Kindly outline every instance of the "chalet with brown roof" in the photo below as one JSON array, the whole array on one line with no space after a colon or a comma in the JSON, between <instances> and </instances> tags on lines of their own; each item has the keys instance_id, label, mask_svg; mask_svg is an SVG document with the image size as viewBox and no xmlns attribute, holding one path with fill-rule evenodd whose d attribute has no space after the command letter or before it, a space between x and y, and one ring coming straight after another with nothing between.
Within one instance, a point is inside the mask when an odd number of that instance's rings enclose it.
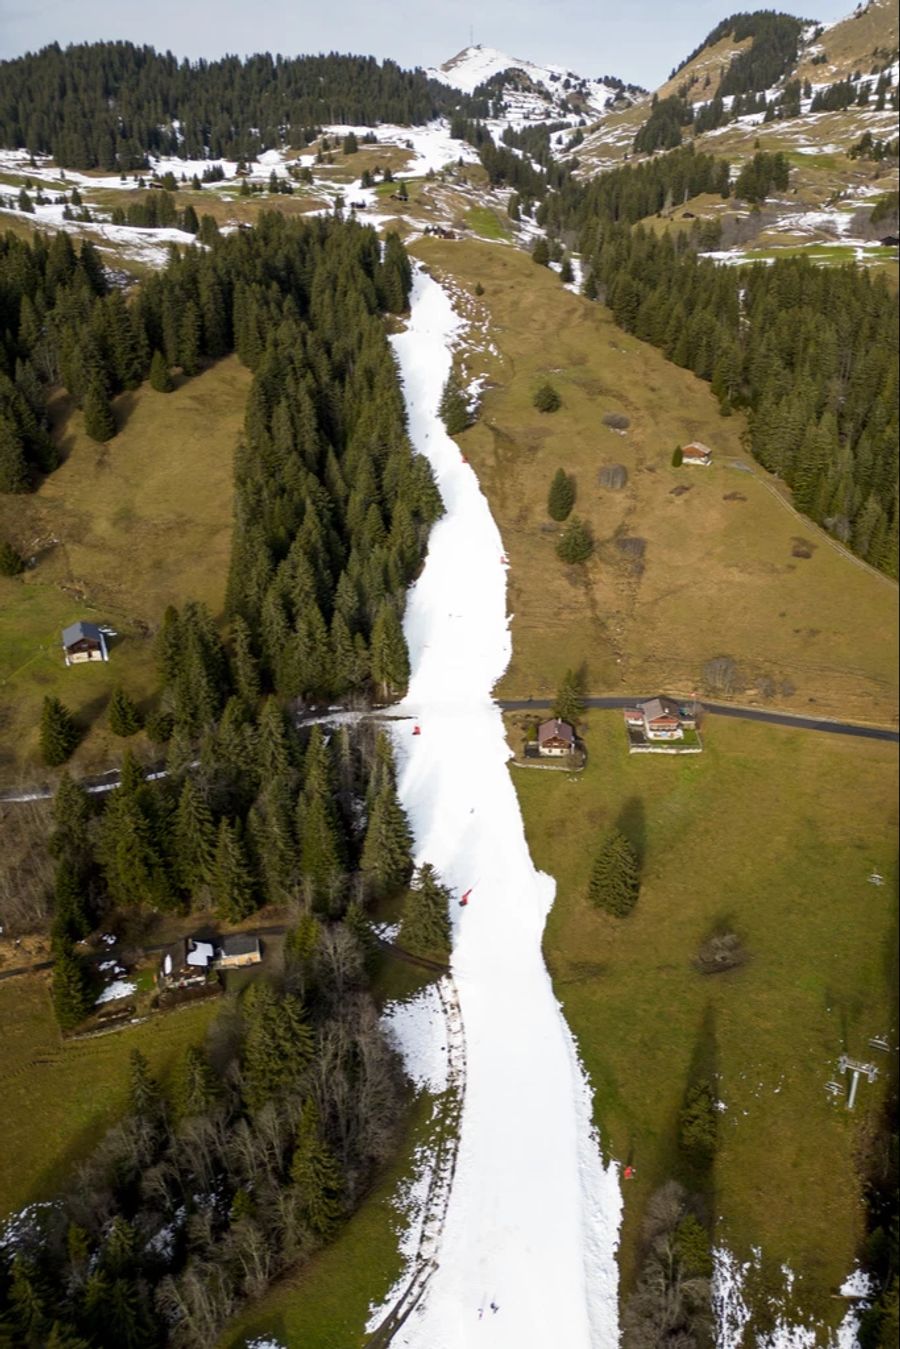
<instances>
[{"instance_id":1,"label":"chalet with brown roof","mask_svg":"<svg viewBox=\"0 0 900 1349\"><path fill-rule=\"evenodd\" d=\"M696 714L690 709L667 697L658 697L639 704L634 708L625 709L624 718L627 726L643 731L648 741L682 740L686 729L696 729Z\"/></svg>"},{"instance_id":2,"label":"chalet with brown roof","mask_svg":"<svg viewBox=\"0 0 900 1349\"><path fill-rule=\"evenodd\" d=\"M222 938L217 948L215 964L218 969L237 968L260 963L262 956L260 941L258 937L245 933L236 933Z\"/></svg>"},{"instance_id":3,"label":"chalet with brown roof","mask_svg":"<svg viewBox=\"0 0 900 1349\"><path fill-rule=\"evenodd\" d=\"M712 461L712 450L701 442L693 442L682 449L682 461L684 465L705 466L710 466Z\"/></svg>"},{"instance_id":4,"label":"chalet with brown roof","mask_svg":"<svg viewBox=\"0 0 900 1349\"><path fill-rule=\"evenodd\" d=\"M575 746L575 735L573 727L565 721L554 718L538 725L538 753L543 756L560 756L573 753Z\"/></svg>"}]
</instances>

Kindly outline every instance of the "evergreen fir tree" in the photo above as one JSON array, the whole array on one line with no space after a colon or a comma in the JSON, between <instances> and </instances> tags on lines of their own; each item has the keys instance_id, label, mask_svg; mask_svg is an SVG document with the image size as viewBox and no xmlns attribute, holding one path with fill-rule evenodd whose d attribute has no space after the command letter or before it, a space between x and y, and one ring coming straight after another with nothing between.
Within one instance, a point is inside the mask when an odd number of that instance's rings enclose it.
<instances>
[{"instance_id":1,"label":"evergreen fir tree","mask_svg":"<svg viewBox=\"0 0 900 1349\"><path fill-rule=\"evenodd\" d=\"M253 875L237 828L223 818L219 824L210 885L217 911L221 917L230 922L240 922L256 909L256 888Z\"/></svg>"},{"instance_id":2,"label":"evergreen fir tree","mask_svg":"<svg viewBox=\"0 0 900 1349\"><path fill-rule=\"evenodd\" d=\"M217 839L212 813L196 780L189 774L184 780L174 820L174 869L179 886L194 899L203 894L214 873Z\"/></svg>"},{"instance_id":3,"label":"evergreen fir tree","mask_svg":"<svg viewBox=\"0 0 900 1349\"><path fill-rule=\"evenodd\" d=\"M71 778L67 770L61 775L53 803L52 813L53 825L48 846L52 855L73 869L85 865L91 854L89 823L91 812L90 802L85 790Z\"/></svg>"},{"instance_id":4,"label":"evergreen fir tree","mask_svg":"<svg viewBox=\"0 0 900 1349\"><path fill-rule=\"evenodd\" d=\"M125 738L129 737L135 734L142 728L143 720L137 706L121 687L117 687L111 696L108 708L108 720L110 729L114 735Z\"/></svg>"},{"instance_id":5,"label":"evergreen fir tree","mask_svg":"<svg viewBox=\"0 0 900 1349\"><path fill-rule=\"evenodd\" d=\"M186 1050L176 1072L173 1095L173 1105L177 1116L182 1119L208 1114L221 1096L221 1085L218 1077L209 1063L202 1049L192 1046Z\"/></svg>"},{"instance_id":6,"label":"evergreen fir tree","mask_svg":"<svg viewBox=\"0 0 900 1349\"><path fill-rule=\"evenodd\" d=\"M14 421L0 411L0 493L19 493L27 490L29 485L29 472L22 439Z\"/></svg>"},{"instance_id":7,"label":"evergreen fir tree","mask_svg":"<svg viewBox=\"0 0 900 1349\"><path fill-rule=\"evenodd\" d=\"M95 378L89 385L84 401L84 424L86 434L96 441L101 443L111 440L117 433L116 423L108 396L99 380Z\"/></svg>"},{"instance_id":8,"label":"evergreen fir tree","mask_svg":"<svg viewBox=\"0 0 900 1349\"><path fill-rule=\"evenodd\" d=\"M20 575L25 570L25 563L19 552L3 539L0 543L0 576L13 577Z\"/></svg>"},{"instance_id":9,"label":"evergreen fir tree","mask_svg":"<svg viewBox=\"0 0 900 1349\"><path fill-rule=\"evenodd\" d=\"M88 977L83 963L71 948L63 945L58 948L55 955L53 968L52 995L55 1015L58 1023L63 1030L71 1030L83 1021L91 1009L93 1001Z\"/></svg>"},{"instance_id":10,"label":"evergreen fir tree","mask_svg":"<svg viewBox=\"0 0 900 1349\"><path fill-rule=\"evenodd\" d=\"M592 903L617 917L626 917L633 909L638 897L640 885L637 861L631 846L620 832L613 830L603 842L593 865L588 889L589 897Z\"/></svg>"},{"instance_id":11,"label":"evergreen fir tree","mask_svg":"<svg viewBox=\"0 0 900 1349\"><path fill-rule=\"evenodd\" d=\"M158 349L153 352L150 368L149 380L152 388L158 392L167 393L173 391L174 385L169 368L162 353Z\"/></svg>"},{"instance_id":12,"label":"evergreen fir tree","mask_svg":"<svg viewBox=\"0 0 900 1349\"><path fill-rule=\"evenodd\" d=\"M152 1124L158 1120L162 1106L161 1092L158 1081L152 1076L147 1058L139 1049L132 1049L129 1060L129 1089L128 1096L130 1109L138 1118Z\"/></svg>"},{"instance_id":13,"label":"evergreen fir tree","mask_svg":"<svg viewBox=\"0 0 900 1349\"><path fill-rule=\"evenodd\" d=\"M546 413L553 412L559 409L562 400L558 392L549 382L544 382L535 392L532 399L533 406L540 411Z\"/></svg>"},{"instance_id":14,"label":"evergreen fir tree","mask_svg":"<svg viewBox=\"0 0 900 1349\"><path fill-rule=\"evenodd\" d=\"M549 243L545 235L540 235L536 240L532 249L532 258L535 263L544 266L549 266L550 258L550 252Z\"/></svg>"},{"instance_id":15,"label":"evergreen fir tree","mask_svg":"<svg viewBox=\"0 0 900 1349\"><path fill-rule=\"evenodd\" d=\"M576 495L575 480L560 467L554 476L549 490L548 501L548 513L552 519L561 522L567 519L575 503Z\"/></svg>"},{"instance_id":16,"label":"evergreen fir tree","mask_svg":"<svg viewBox=\"0 0 900 1349\"><path fill-rule=\"evenodd\" d=\"M298 1122L297 1135L291 1168L291 1176L300 1193L303 1214L311 1230L320 1238L326 1237L333 1229L341 1213L344 1184L341 1172L333 1153L322 1136L317 1108L311 1096L303 1104Z\"/></svg>"},{"instance_id":17,"label":"evergreen fir tree","mask_svg":"<svg viewBox=\"0 0 900 1349\"><path fill-rule=\"evenodd\" d=\"M372 894L380 898L397 890L408 882L412 869L412 835L405 812L399 802L393 782L386 777L371 807L360 863L360 869Z\"/></svg>"},{"instance_id":18,"label":"evergreen fir tree","mask_svg":"<svg viewBox=\"0 0 900 1349\"><path fill-rule=\"evenodd\" d=\"M556 551L561 560L570 564L576 564L585 562L590 558L594 550L594 541L590 526L584 521L576 517L572 517L557 544Z\"/></svg>"},{"instance_id":19,"label":"evergreen fir tree","mask_svg":"<svg viewBox=\"0 0 900 1349\"><path fill-rule=\"evenodd\" d=\"M429 864L423 864L417 872L404 904L399 939L402 948L419 955L445 957L450 951L449 891L441 884L435 871Z\"/></svg>"},{"instance_id":20,"label":"evergreen fir tree","mask_svg":"<svg viewBox=\"0 0 900 1349\"><path fill-rule=\"evenodd\" d=\"M71 714L58 698L52 695L45 695L43 704L40 728L40 744L43 761L50 767L58 766L69 758L79 740L79 734Z\"/></svg>"},{"instance_id":21,"label":"evergreen fir tree","mask_svg":"<svg viewBox=\"0 0 900 1349\"><path fill-rule=\"evenodd\" d=\"M459 434L470 426L472 420L465 395L454 372L451 371L445 384L438 411L449 435Z\"/></svg>"},{"instance_id":22,"label":"evergreen fir tree","mask_svg":"<svg viewBox=\"0 0 900 1349\"><path fill-rule=\"evenodd\" d=\"M580 673L569 669L565 673L556 695L552 710L555 717L576 727L584 711L584 695L583 678Z\"/></svg>"},{"instance_id":23,"label":"evergreen fir tree","mask_svg":"<svg viewBox=\"0 0 900 1349\"><path fill-rule=\"evenodd\" d=\"M406 690L409 678L409 656L399 618L393 602L386 598L380 606L373 626L371 644L371 660L372 676L382 697L386 699L401 696Z\"/></svg>"}]
</instances>

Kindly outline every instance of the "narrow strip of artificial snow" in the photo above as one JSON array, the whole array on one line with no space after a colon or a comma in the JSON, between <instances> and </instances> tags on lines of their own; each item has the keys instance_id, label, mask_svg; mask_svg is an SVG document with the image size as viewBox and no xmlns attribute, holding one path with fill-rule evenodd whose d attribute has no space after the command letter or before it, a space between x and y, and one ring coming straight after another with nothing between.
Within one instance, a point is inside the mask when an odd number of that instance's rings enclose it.
<instances>
[{"instance_id":1,"label":"narrow strip of artificial snow","mask_svg":"<svg viewBox=\"0 0 900 1349\"><path fill-rule=\"evenodd\" d=\"M614 1165L604 1169L592 1123L592 1096L541 956L541 936L555 890L552 879L536 871L528 853L520 811L506 765L508 753L501 716L490 692L511 657L506 607L506 571L501 538L475 477L436 414L459 321L443 288L419 269L414 281L409 328L392 340L403 378L412 442L432 463L447 512L432 532L425 569L410 593L405 622L412 671L408 695L399 709L415 720L397 726L399 792L414 829L418 859L432 863L457 895L472 890L467 907L453 906L453 968L466 1033L467 1077L457 1164L434 1273L419 1306L392 1341L409 1349L548 1349L609 1349L618 1342L616 1252L622 1198Z\"/></svg>"}]
</instances>

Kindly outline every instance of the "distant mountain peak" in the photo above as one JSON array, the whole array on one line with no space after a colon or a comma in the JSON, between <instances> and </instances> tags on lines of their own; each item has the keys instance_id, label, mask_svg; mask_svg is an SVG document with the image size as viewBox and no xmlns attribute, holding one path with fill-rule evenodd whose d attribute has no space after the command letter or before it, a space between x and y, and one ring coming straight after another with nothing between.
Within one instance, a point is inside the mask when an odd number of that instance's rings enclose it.
<instances>
[{"instance_id":1,"label":"distant mountain peak","mask_svg":"<svg viewBox=\"0 0 900 1349\"><path fill-rule=\"evenodd\" d=\"M464 48L440 66L428 69L426 73L432 78L470 95L480 86L508 72L516 72L518 84L527 83L539 100L546 103L549 117L565 103L591 114L601 114L613 101L637 97L646 92L637 86L628 84L614 76L586 77L561 66L549 63L543 64L512 56L494 47L476 44Z\"/></svg>"}]
</instances>

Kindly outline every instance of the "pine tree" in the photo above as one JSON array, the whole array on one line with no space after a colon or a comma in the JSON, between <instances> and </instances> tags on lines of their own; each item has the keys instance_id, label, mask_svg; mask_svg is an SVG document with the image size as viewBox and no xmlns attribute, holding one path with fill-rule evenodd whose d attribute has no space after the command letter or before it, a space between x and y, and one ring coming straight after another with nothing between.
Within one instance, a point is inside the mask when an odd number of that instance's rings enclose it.
<instances>
[{"instance_id":1,"label":"pine tree","mask_svg":"<svg viewBox=\"0 0 900 1349\"><path fill-rule=\"evenodd\" d=\"M158 349L153 352L151 361L149 379L152 389L162 393L168 393L173 390L174 385L169 368L162 353Z\"/></svg>"},{"instance_id":2,"label":"pine tree","mask_svg":"<svg viewBox=\"0 0 900 1349\"><path fill-rule=\"evenodd\" d=\"M379 898L392 893L407 883L412 870L412 835L405 812L399 802L392 779L386 777L371 807L360 863L360 869L372 894Z\"/></svg>"},{"instance_id":3,"label":"pine tree","mask_svg":"<svg viewBox=\"0 0 900 1349\"><path fill-rule=\"evenodd\" d=\"M301 875L314 900L327 909L335 909L341 901L344 878L343 840L335 808L328 747L319 726L313 726L304 762L304 784L297 811L297 825L299 840L298 856Z\"/></svg>"},{"instance_id":4,"label":"pine tree","mask_svg":"<svg viewBox=\"0 0 900 1349\"><path fill-rule=\"evenodd\" d=\"M4 415L0 409L0 492L9 493L19 493L27 490L29 485L29 475L27 462L21 436L12 418Z\"/></svg>"},{"instance_id":5,"label":"pine tree","mask_svg":"<svg viewBox=\"0 0 900 1349\"><path fill-rule=\"evenodd\" d=\"M575 503L576 495L576 487L574 478L567 474L559 467L552 481L548 496L548 513L552 519L561 522L567 519Z\"/></svg>"},{"instance_id":6,"label":"pine tree","mask_svg":"<svg viewBox=\"0 0 900 1349\"><path fill-rule=\"evenodd\" d=\"M449 914L450 892L440 882L434 868L424 863L417 872L405 901L399 936L400 945L406 950L420 955L444 957L449 953L451 932Z\"/></svg>"},{"instance_id":7,"label":"pine tree","mask_svg":"<svg viewBox=\"0 0 900 1349\"><path fill-rule=\"evenodd\" d=\"M71 1030L83 1021L91 1009L92 999L89 980L83 963L70 947L62 945L56 951L53 968L52 995L55 1014L58 1023L63 1030Z\"/></svg>"},{"instance_id":8,"label":"pine tree","mask_svg":"<svg viewBox=\"0 0 900 1349\"><path fill-rule=\"evenodd\" d=\"M677 468L682 466L683 462L683 451L681 446L676 446L672 454L671 463L673 467Z\"/></svg>"},{"instance_id":9,"label":"pine tree","mask_svg":"<svg viewBox=\"0 0 900 1349\"><path fill-rule=\"evenodd\" d=\"M540 235L535 242L532 251L532 258L535 263L544 266L549 266L550 258L550 252L549 243L545 235Z\"/></svg>"},{"instance_id":10,"label":"pine tree","mask_svg":"<svg viewBox=\"0 0 900 1349\"><path fill-rule=\"evenodd\" d=\"M108 720L110 729L113 734L123 738L127 738L137 733L142 727L143 721L137 706L121 687L117 687L111 696L108 708Z\"/></svg>"},{"instance_id":11,"label":"pine tree","mask_svg":"<svg viewBox=\"0 0 900 1349\"><path fill-rule=\"evenodd\" d=\"M232 826L224 817L219 824L214 861L210 883L217 911L221 917L230 922L240 922L257 908L255 881L236 825Z\"/></svg>"},{"instance_id":12,"label":"pine tree","mask_svg":"<svg viewBox=\"0 0 900 1349\"><path fill-rule=\"evenodd\" d=\"M451 371L445 384L438 410L448 434L455 435L465 431L471 424L471 418L466 398L455 373Z\"/></svg>"},{"instance_id":13,"label":"pine tree","mask_svg":"<svg viewBox=\"0 0 900 1349\"><path fill-rule=\"evenodd\" d=\"M560 273L560 278L563 284L571 284L574 280L574 272L571 260L567 254L562 261Z\"/></svg>"},{"instance_id":14,"label":"pine tree","mask_svg":"<svg viewBox=\"0 0 900 1349\"><path fill-rule=\"evenodd\" d=\"M56 869L54 907L51 929L51 939L54 950L71 948L72 944L85 938L91 930L91 923L87 914L86 893L88 882L85 874L68 863L63 861Z\"/></svg>"},{"instance_id":15,"label":"pine tree","mask_svg":"<svg viewBox=\"0 0 900 1349\"><path fill-rule=\"evenodd\" d=\"M561 405L561 397L551 383L545 381L535 392L532 399L533 406L541 412L548 413L558 410Z\"/></svg>"},{"instance_id":16,"label":"pine tree","mask_svg":"<svg viewBox=\"0 0 900 1349\"><path fill-rule=\"evenodd\" d=\"M590 558L594 550L594 540L589 524L574 516L567 525L556 547L557 554L562 561L571 564L583 563Z\"/></svg>"},{"instance_id":17,"label":"pine tree","mask_svg":"<svg viewBox=\"0 0 900 1349\"><path fill-rule=\"evenodd\" d=\"M89 385L84 401L84 425L86 434L99 443L107 442L115 436L117 431L116 424L110 402L105 390L99 380L95 378Z\"/></svg>"},{"instance_id":18,"label":"pine tree","mask_svg":"<svg viewBox=\"0 0 900 1349\"><path fill-rule=\"evenodd\" d=\"M245 994L242 1005L245 1027L243 1067L244 1071L244 1098L251 1110L255 1111L282 1092L296 1090L315 1052L316 1039L307 1021L302 1001L292 993L278 995L270 984L258 980Z\"/></svg>"},{"instance_id":19,"label":"pine tree","mask_svg":"<svg viewBox=\"0 0 900 1349\"><path fill-rule=\"evenodd\" d=\"M553 707L553 714L556 718L566 722L576 727L584 711L584 697L583 678L581 673L568 669L565 674L557 692Z\"/></svg>"},{"instance_id":20,"label":"pine tree","mask_svg":"<svg viewBox=\"0 0 900 1349\"><path fill-rule=\"evenodd\" d=\"M333 1229L341 1213L344 1182L337 1160L322 1135L317 1107L311 1097L302 1106L299 1118L295 1148L291 1166L291 1176L300 1193L304 1218L313 1232L320 1238L326 1237Z\"/></svg>"},{"instance_id":21,"label":"pine tree","mask_svg":"<svg viewBox=\"0 0 900 1349\"><path fill-rule=\"evenodd\" d=\"M162 1101L159 1083L151 1074L148 1060L142 1052L136 1048L131 1051L129 1062L129 1104L131 1111L140 1119L152 1124L158 1120L162 1106Z\"/></svg>"},{"instance_id":22,"label":"pine tree","mask_svg":"<svg viewBox=\"0 0 900 1349\"><path fill-rule=\"evenodd\" d=\"M192 1046L187 1049L177 1069L174 1085L173 1104L177 1116L181 1119L208 1114L221 1096L221 1085L218 1077L209 1063L202 1049Z\"/></svg>"},{"instance_id":23,"label":"pine tree","mask_svg":"<svg viewBox=\"0 0 900 1349\"><path fill-rule=\"evenodd\" d=\"M371 642L371 660L372 676L383 698L399 697L405 693L409 679L409 656L399 618L393 602L386 598L380 605L373 627Z\"/></svg>"},{"instance_id":24,"label":"pine tree","mask_svg":"<svg viewBox=\"0 0 900 1349\"><path fill-rule=\"evenodd\" d=\"M626 917L633 909L638 897L640 886L637 860L630 844L620 832L613 830L602 843L592 869L588 891L591 902L617 917Z\"/></svg>"},{"instance_id":25,"label":"pine tree","mask_svg":"<svg viewBox=\"0 0 900 1349\"><path fill-rule=\"evenodd\" d=\"M194 899L201 895L213 876L216 857L216 832L212 814L203 794L194 777L187 775L184 780L174 820L174 869L178 885Z\"/></svg>"},{"instance_id":26,"label":"pine tree","mask_svg":"<svg viewBox=\"0 0 900 1349\"><path fill-rule=\"evenodd\" d=\"M79 740L79 734L71 714L59 699L52 695L45 695L43 705L40 727L40 744L42 756L46 764L51 767L60 765L70 757Z\"/></svg>"},{"instance_id":27,"label":"pine tree","mask_svg":"<svg viewBox=\"0 0 900 1349\"><path fill-rule=\"evenodd\" d=\"M49 842L49 849L52 855L72 868L80 867L86 863L91 854L89 823L91 812L90 802L85 790L71 778L67 770L61 776L53 802L52 814L53 826Z\"/></svg>"},{"instance_id":28,"label":"pine tree","mask_svg":"<svg viewBox=\"0 0 900 1349\"><path fill-rule=\"evenodd\" d=\"M0 543L0 575L7 577L14 577L19 575L26 569L24 560L14 547L3 539Z\"/></svg>"}]
</instances>

